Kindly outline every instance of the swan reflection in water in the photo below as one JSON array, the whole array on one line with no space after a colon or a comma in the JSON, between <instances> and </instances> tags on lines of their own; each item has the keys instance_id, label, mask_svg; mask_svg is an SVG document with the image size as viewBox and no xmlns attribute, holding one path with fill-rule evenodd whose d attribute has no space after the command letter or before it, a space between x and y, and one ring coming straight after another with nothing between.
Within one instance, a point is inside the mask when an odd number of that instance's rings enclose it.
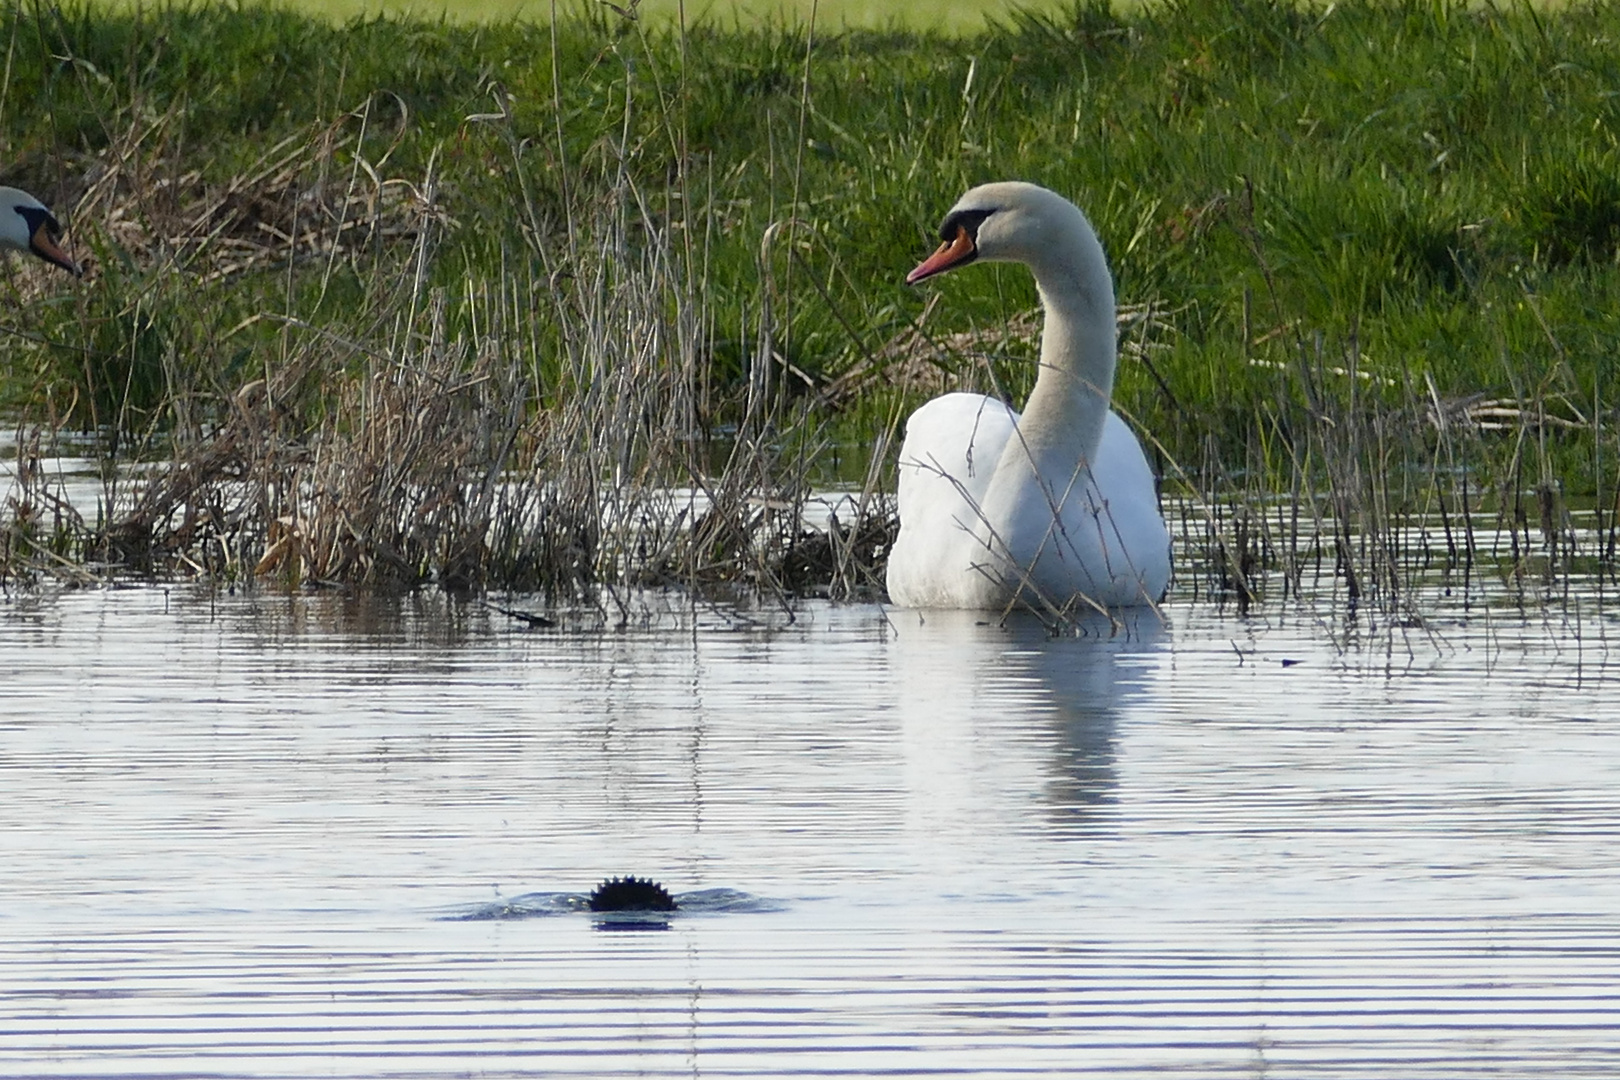
<instances>
[{"instance_id":1,"label":"swan reflection in water","mask_svg":"<svg viewBox=\"0 0 1620 1080\"><path fill-rule=\"evenodd\" d=\"M893 648L897 700L906 750L906 778L916 813L936 822L973 813L984 799L1028 799L1032 793L1028 765L1032 758L1042 763L1038 795L1048 808L1046 819L1059 836L1078 838L1106 829L1117 786L1116 750L1118 718L1126 708L1149 697L1154 668L1150 657L1168 645L1170 631L1158 612L1143 607L1081 624L1074 633L1055 638L1038 619L1015 611L1003 623L980 611L892 611L896 638ZM1009 743L1024 742L1024 753L1003 753Z\"/></svg>"}]
</instances>

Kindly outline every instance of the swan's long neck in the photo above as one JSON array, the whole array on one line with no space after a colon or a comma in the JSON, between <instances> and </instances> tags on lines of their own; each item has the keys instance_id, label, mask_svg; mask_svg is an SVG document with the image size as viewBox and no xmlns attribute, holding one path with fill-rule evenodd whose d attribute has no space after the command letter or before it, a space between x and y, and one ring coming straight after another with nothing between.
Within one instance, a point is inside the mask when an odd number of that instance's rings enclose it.
<instances>
[{"instance_id":1,"label":"swan's long neck","mask_svg":"<svg viewBox=\"0 0 1620 1080\"><path fill-rule=\"evenodd\" d=\"M1043 474L1057 482L1054 471L1075 469L1080 460L1094 460L1109 409L1116 362L1116 315L1112 282L1099 241L1077 211L1073 221L1055 231L1044 251L1029 263L1038 287L1045 315L1038 378L1024 410L1020 431Z\"/></svg>"}]
</instances>

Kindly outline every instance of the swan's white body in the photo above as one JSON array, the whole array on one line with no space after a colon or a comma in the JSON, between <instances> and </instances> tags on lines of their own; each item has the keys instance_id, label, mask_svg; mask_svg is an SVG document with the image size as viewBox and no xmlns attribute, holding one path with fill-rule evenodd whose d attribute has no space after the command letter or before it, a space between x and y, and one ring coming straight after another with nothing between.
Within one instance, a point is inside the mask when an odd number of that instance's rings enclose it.
<instances>
[{"instance_id":1,"label":"swan's white body","mask_svg":"<svg viewBox=\"0 0 1620 1080\"><path fill-rule=\"evenodd\" d=\"M1022 417L997 399L957 392L930 401L910 416L899 460L899 534L888 557L887 582L890 598L900 606L918 608L999 609L1013 603L1057 612L1154 604L1164 596L1170 577L1169 539L1158 505L1153 475L1134 433L1109 407L1117 355L1113 283L1098 239L1081 212L1061 196L1030 184L1001 183L974 188L958 202L941 230L946 244L907 279L918 281L977 258L1023 262L1034 272L1045 314L1039 373Z\"/></svg>"},{"instance_id":2,"label":"swan's white body","mask_svg":"<svg viewBox=\"0 0 1620 1080\"><path fill-rule=\"evenodd\" d=\"M78 275L82 271L58 243L62 229L50 210L28 193L12 187L0 187L0 249L10 249L32 254Z\"/></svg>"}]
</instances>

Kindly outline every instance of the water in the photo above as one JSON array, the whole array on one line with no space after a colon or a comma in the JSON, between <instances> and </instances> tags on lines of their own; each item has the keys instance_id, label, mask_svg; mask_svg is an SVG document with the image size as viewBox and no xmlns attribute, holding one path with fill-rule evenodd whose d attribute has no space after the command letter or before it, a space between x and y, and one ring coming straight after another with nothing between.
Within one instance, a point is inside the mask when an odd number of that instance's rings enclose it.
<instances>
[{"instance_id":1,"label":"water","mask_svg":"<svg viewBox=\"0 0 1620 1080\"><path fill-rule=\"evenodd\" d=\"M970 618L819 605L750 621L713 609L539 632L435 597L359 602L329 596L244 598L140 587L0 598L0 1074L10 1077L929 1076L1620 1077L1620 699L1603 608L1549 622L1492 612L1354 643L1326 617L1225 618L1185 602L1115 635L1049 641L1037 626L987 627ZM652 875L678 893L728 889L740 902L690 906L659 928L611 932L566 905L531 903L527 918L465 919L466 913L539 893L585 893L605 875Z\"/></svg>"}]
</instances>

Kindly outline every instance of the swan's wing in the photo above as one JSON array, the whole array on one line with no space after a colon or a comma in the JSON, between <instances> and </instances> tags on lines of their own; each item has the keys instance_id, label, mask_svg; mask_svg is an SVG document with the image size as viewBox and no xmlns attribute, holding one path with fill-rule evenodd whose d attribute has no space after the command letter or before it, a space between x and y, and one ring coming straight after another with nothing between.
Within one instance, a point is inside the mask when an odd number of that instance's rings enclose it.
<instances>
[{"instance_id":1,"label":"swan's wing","mask_svg":"<svg viewBox=\"0 0 1620 1080\"><path fill-rule=\"evenodd\" d=\"M909 418L899 460L897 504L902 525L888 558L887 583L891 598L901 606L930 608L980 606L967 600L968 591L983 584L970 567L985 558L981 512L983 499L1018 416L1000 400L972 394L954 393L929 401Z\"/></svg>"},{"instance_id":2,"label":"swan's wing","mask_svg":"<svg viewBox=\"0 0 1620 1080\"><path fill-rule=\"evenodd\" d=\"M1158 506L1154 477L1135 434L1115 413L1107 413L1095 457L1069 476L1044 468L1038 484L1029 471L1014 470L1010 477L1019 483L998 488L987 500L986 510L1010 560L1026 574L1031 594L1060 609L1084 597L1083 608L1093 603L1115 608L1160 600L1169 578L1169 542ZM1053 522L1053 504L1061 504L1060 521ZM1018 454L1018 448L1010 445L1005 453Z\"/></svg>"},{"instance_id":3,"label":"swan's wing","mask_svg":"<svg viewBox=\"0 0 1620 1080\"><path fill-rule=\"evenodd\" d=\"M1167 588L1170 572L1170 547L1168 533L1159 509L1155 477L1135 433L1116 413L1108 413L1095 460L1092 465L1092 479L1107 511L1096 518L1101 548L1109 553L1108 561L1117 574L1120 570L1117 555L1124 554L1131 576L1140 581L1146 598L1156 602Z\"/></svg>"},{"instance_id":4,"label":"swan's wing","mask_svg":"<svg viewBox=\"0 0 1620 1080\"><path fill-rule=\"evenodd\" d=\"M1156 480L1139 440L1132 429L1117 413L1110 411L1106 417L1093 471L1099 488L1107 499L1123 498L1152 505L1157 511Z\"/></svg>"},{"instance_id":5,"label":"swan's wing","mask_svg":"<svg viewBox=\"0 0 1620 1080\"><path fill-rule=\"evenodd\" d=\"M899 459L898 499L901 521L946 521L966 510L973 520L1016 422L1017 414L1000 400L976 394L952 393L933 399L914 412L908 420Z\"/></svg>"}]
</instances>

